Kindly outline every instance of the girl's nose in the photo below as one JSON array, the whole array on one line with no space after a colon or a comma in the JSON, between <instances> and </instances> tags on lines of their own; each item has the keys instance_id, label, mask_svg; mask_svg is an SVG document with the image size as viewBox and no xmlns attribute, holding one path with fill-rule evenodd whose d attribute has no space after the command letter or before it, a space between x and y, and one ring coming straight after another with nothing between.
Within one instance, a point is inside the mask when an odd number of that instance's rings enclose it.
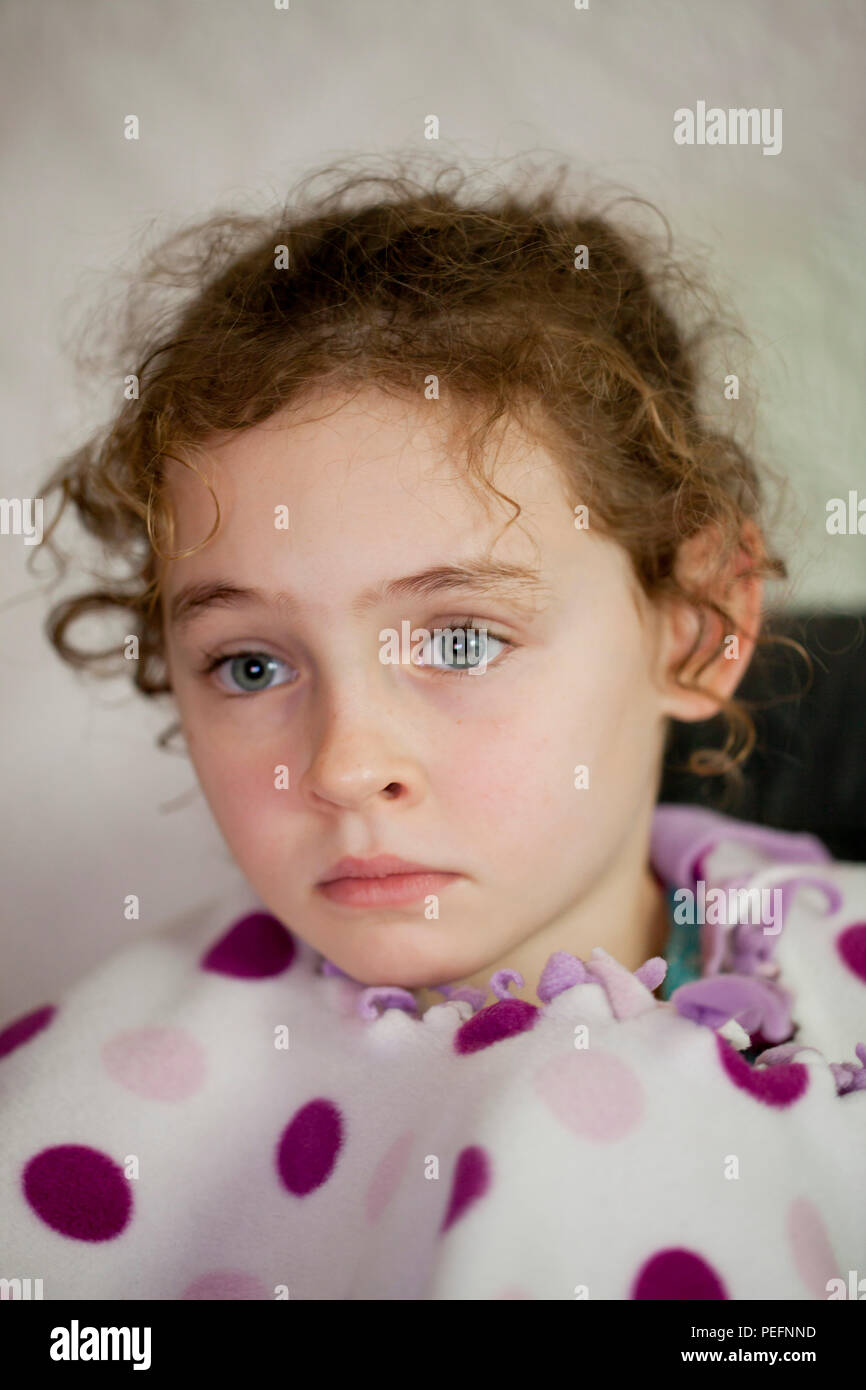
<instances>
[{"instance_id":1,"label":"girl's nose","mask_svg":"<svg viewBox=\"0 0 866 1390\"><path fill-rule=\"evenodd\" d=\"M300 790L307 799L320 803L324 802L350 809L358 809L371 800L404 800L408 806L423 796L426 779L419 741L397 725L393 716L371 695L371 704L362 710L355 703L352 710L332 708L316 732L308 764L300 779Z\"/></svg>"}]
</instances>

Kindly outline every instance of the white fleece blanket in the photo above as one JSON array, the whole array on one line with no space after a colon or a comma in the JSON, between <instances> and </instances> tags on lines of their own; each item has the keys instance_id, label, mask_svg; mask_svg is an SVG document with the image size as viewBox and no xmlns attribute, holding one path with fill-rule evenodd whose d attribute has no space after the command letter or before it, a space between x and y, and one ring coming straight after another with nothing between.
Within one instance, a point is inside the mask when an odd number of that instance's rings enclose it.
<instances>
[{"instance_id":1,"label":"white fleece blanket","mask_svg":"<svg viewBox=\"0 0 866 1390\"><path fill-rule=\"evenodd\" d=\"M10 1023L0 1033L0 1280L0 1296L87 1299L820 1299L849 1296L866 1271L866 866L836 863L813 838L763 830L696 808L661 806L655 812L651 858L658 876L713 916L740 886L779 890L776 927L710 922L700 928L704 978L659 999L664 963L655 959L631 974L599 946L585 963L561 951L550 958L537 986L540 1008L508 997L509 971L493 977L494 1004L455 997L414 1016L410 995L351 982L271 915L247 887L116 953L53 1004ZM743 1055L758 1039L760 1065Z\"/></svg>"}]
</instances>

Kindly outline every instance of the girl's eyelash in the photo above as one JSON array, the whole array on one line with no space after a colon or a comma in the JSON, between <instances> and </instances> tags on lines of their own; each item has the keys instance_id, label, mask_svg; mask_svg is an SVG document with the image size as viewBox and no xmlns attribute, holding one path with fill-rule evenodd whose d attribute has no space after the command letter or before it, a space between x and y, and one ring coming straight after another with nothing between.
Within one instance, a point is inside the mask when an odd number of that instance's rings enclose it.
<instances>
[{"instance_id":1,"label":"girl's eyelash","mask_svg":"<svg viewBox=\"0 0 866 1390\"><path fill-rule=\"evenodd\" d=\"M239 659L256 655L264 655L264 653L257 653L250 651L241 651L237 652L204 653L204 664L200 669L202 674L209 675L219 666L228 660Z\"/></svg>"},{"instance_id":2,"label":"girl's eyelash","mask_svg":"<svg viewBox=\"0 0 866 1390\"><path fill-rule=\"evenodd\" d=\"M265 657L275 661L281 660L262 650L244 650L236 652L224 651L204 653L204 664L200 669L202 675L209 676L220 666L229 661L255 657ZM442 629L485 629L487 636L513 650L517 644L485 627L484 623L469 617L443 619L437 626ZM469 676L474 671L472 666L461 668L442 666L430 666L425 668L436 676L455 677ZM493 662L489 669L500 663ZM266 693L264 691L251 693Z\"/></svg>"}]
</instances>

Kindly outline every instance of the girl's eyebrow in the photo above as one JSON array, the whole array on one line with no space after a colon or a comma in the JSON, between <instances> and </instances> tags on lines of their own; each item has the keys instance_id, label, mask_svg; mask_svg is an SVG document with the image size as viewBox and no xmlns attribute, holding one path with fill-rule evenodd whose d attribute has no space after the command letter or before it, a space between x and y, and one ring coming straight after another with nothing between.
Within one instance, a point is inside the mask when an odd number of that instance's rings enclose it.
<instances>
[{"instance_id":1,"label":"girl's eyebrow","mask_svg":"<svg viewBox=\"0 0 866 1390\"><path fill-rule=\"evenodd\" d=\"M471 590L489 596L502 596L514 607L526 612L537 611L537 600L551 590L541 579L537 569L519 564L493 561L480 557L455 565L440 565L365 589L348 605L352 616L361 616L372 607L400 598L425 596L453 589ZM180 588L169 603L168 624L177 629L187 628L200 614L213 607L231 607L246 604L272 605L287 613L299 613L304 606L296 596L284 590L269 593L260 589L238 586L226 580L193 582Z\"/></svg>"}]
</instances>

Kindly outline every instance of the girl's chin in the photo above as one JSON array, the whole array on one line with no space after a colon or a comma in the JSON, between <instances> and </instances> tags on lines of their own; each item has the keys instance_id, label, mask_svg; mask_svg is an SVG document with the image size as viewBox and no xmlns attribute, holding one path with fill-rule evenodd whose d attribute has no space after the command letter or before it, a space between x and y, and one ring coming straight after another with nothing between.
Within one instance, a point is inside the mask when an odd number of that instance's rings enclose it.
<instances>
[{"instance_id":1,"label":"girl's chin","mask_svg":"<svg viewBox=\"0 0 866 1390\"><path fill-rule=\"evenodd\" d=\"M418 965L414 970L407 972L405 958L401 961L401 968L394 968L393 959L384 953L380 960L367 957L362 961L344 963L334 960L335 964L355 981L367 987L388 986L404 989L410 992L433 991L439 985L454 982L472 972L451 960L430 960ZM438 995L434 997L440 1000L445 997Z\"/></svg>"}]
</instances>

